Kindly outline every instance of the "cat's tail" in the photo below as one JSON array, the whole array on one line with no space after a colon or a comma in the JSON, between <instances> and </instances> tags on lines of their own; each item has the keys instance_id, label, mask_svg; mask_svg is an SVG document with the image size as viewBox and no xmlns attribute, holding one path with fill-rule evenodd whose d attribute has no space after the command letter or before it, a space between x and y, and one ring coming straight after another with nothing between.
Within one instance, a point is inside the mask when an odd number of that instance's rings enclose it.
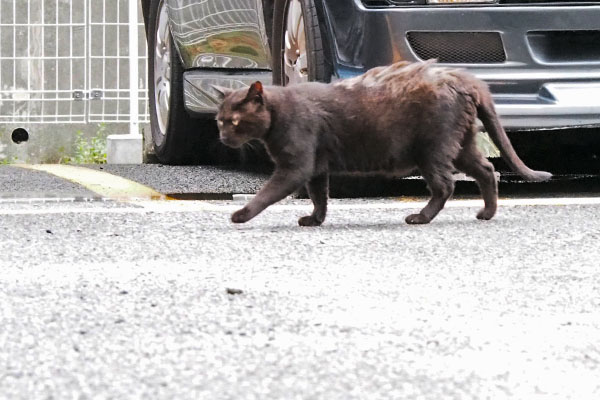
<instances>
[{"instance_id":1,"label":"cat's tail","mask_svg":"<svg viewBox=\"0 0 600 400\"><path fill-rule=\"evenodd\" d=\"M495 110L493 99L486 85L482 83L478 87L478 100L477 109L478 117L482 122L488 134L494 143L499 149L502 157L512 170L528 181L544 181L548 180L553 176L549 172L533 170L526 166L516 153L505 131L500 123L498 116Z\"/></svg>"}]
</instances>

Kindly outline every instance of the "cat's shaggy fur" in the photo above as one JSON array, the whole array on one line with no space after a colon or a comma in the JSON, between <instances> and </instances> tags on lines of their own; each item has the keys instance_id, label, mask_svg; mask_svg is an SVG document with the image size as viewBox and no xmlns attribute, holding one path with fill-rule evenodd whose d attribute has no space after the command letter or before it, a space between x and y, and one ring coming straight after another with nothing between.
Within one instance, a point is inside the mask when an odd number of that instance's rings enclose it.
<instances>
[{"instance_id":1,"label":"cat's shaggy fur","mask_svg":"<svg viewBox=\"0 0 600 400\"><path fill-rule=\"evenodd\" d=\"M441 67L432 62L414 63L400 63L372 69L360 76L330 84L309 83L283 87L263 87L258 81L248 89L229 91L216 88L224 97L217 115L221 141L232 147L239 147L250 140L257 139L263 142L275 164L275 170L269 181L246 206L232 215L232 221L238 223L246 222L272 204L284 198L305 183L315 208L311 215L300 218L299 224L305 226L321 225L325 218L327 205L329 172L346 171L364 173L383 173L403 176L417 171L425 178L432 195L431 201L419 213L407 216L405 221L412 224L428 223L437 215L454 191L453 171L457 169L473 177L480 187L485 206L477 215L480 220L494 217L497 206L497 184L492 164L480 154L475 144L476 122L479 118L509 166L526 180L539 181L550 179L551 174L530 169L519 159L499 121L487 85L464 70Z\"/></svg>"}]
</instances>

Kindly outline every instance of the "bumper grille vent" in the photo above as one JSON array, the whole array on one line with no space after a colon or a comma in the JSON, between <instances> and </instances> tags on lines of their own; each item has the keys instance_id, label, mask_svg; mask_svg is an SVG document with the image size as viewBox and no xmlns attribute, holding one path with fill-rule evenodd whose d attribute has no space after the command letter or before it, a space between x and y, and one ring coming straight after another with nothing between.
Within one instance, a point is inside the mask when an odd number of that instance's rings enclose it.
<instances>
[{"instance_id":1,"label":"bumper grille vent","mask_svg":"<svg viewBox=\"0 0 600 400\"><path fill-rule=\"evenodd\" d=\"M574 0L499 0L499 4L504 4L527 5L557 5L567 3L570 5L577 5L577 3L600 3L600 1L596 0L578 0L572 1Z\"/></svg>"},{"instance_id":2,"label":"bumper grille vent","mask_svg":"<svg viewBox=\"0 0 600 400\"><path fill-rule=\"evenodd\" d=\"M498 0L498 3L493 4L514 5L529 5L546 6L567 4L571 5L586 4L600 4L600 0ZM366 8L376 8L391 7L406 6L423 5L427 4L425 0L360 0ZM472 4L465 3L464 6L482 5L477 3ZM435 4L431 6L440 6L439 4ZM449 6L444 4L443 4L441 6ZM456 5L449 5L451 6L457 6Z\"/></svg>"},{"instance_id":3,"label":"bumper grille vent","mask_svg":"<svg viewBox=\"0 0 600 400\"><path fill-rule=\"evenodd\" d=\"M532 31L527 33L527 38L532 52L536 58L546 63L600 62L600 30L593 31L583 30L578 31Z\"/></svg>"},{"instance_id":4,"label":"bumper grille vent","mask_svg":"<svg viewBox=\"0 0 600 400\"><path fill-rule=\"evenodd\" d=\"M407 39L412 49L421 60L426 60L436 58L441 63L479 64L486 63L502 63L506 61L506 56L501 38L499 32L407 32Z\"/></svg>"},{"instance_id":5,"label":"bumper grille vent","mask_svg":"<svg viewBox=\"0 0 600 400\"><path fill-rule=\"evenodd\" d=\"M361 0L364 6L368 8L400 6L423 5L427 2L424 0Z\"/></svg>"},{"instance_id":6,"label":"bumper grille vent","mask_svg":"<svg viewBox=\"0 0 600 400\"><path fill-rule=\"evenodd\" d=\"M362 0L363 5L366 7L383 7L388 6L391 4L386 0Z\"/></svg>"}]
</instances>

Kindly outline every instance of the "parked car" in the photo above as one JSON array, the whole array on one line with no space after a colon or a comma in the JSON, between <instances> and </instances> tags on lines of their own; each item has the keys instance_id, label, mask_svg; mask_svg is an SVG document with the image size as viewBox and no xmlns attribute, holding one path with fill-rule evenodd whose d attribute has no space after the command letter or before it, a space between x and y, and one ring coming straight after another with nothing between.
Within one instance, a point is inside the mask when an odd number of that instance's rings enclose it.
<instances>
[{"instance_id":1,"label":"parked car","mask_svg":"<svg viewBox=\"0 0 600 400\"><path fill-rule=\"evenodd\" d=\"M373 67L402 60L415 61L437 58L440 64L467 68L490 85L502 121L507 131L600 126L600 1L530 0L182 0L142 0L146 25L149 53L149 87L152 139L156 155L162 163L181 163L206 160L212 155L217 138L213 121L218 99L212 84L238 89L258 79L267 84L285 85L314 80L328 81L355 76Z\"/></svg>"}]
</instances>

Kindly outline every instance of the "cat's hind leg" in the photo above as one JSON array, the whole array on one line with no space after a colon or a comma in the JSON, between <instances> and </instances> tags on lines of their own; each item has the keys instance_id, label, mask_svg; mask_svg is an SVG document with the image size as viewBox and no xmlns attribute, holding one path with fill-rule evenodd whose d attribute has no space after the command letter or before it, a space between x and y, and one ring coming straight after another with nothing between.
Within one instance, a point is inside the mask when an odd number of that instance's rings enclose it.
<instances>
[{"instance_id":1,"label":"cat's hind leg","mask_svg":"<svg viewBox=\"0 0 600 400\"><path fill-rule=\"evenodd\" d=\"M446 202L451 196L454 190L454 180L451 172L453 168L449 165L445 165L441 163L429 163L428 165L418 167L427 183L432 196L427 205L417 214L411 214L404 219L409 224L428 224L443 208Z\"/></svg>"},{"instance_id":2,"label":"cat's hind leg","mask_svg":"<svg viewBox=\"0 0 600 400\"><path fill-rule=\"evenodd\" d=\"M479 211L477 215L477 219L488 220L495 215L497 208L498 186L494 171L494 166L481 154L473 140L464 146L454 163L457 168L475 179L480 189L484 202L484 208Z\"/></svg>"},{"instance_id":3,"label":"cat's hind leg","mask_svg":"<svg viewBox=\"0 0 600 400\"><path fill-rule=\"evenodd\" d=\"M327 172L326 172L312 178L306 185L309 196L313 202L314 208L311 215L301 217L298 221L300 226L320 226L323 222L326 216L328 196L329 176Z\"/></svg>"}]
</instances>

